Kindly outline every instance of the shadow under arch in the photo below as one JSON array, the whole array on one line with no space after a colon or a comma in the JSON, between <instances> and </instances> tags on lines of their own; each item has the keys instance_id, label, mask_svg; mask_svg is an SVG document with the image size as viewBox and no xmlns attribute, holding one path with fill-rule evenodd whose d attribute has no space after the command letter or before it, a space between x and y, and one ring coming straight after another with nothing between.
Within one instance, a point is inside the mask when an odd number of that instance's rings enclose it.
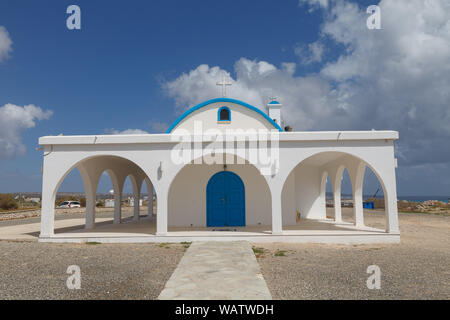
<instances>
[{"instance_id":1,"label":"shadow under arch","mask_svg":"<svg viewBox=\"0 0 450 320\"><path fill-rule=\"evenodd\" d=\"M56 196L62 183L70 172L77 168L81 175L83 181L85 197L90 204L86 206L86 225L90 227L95 226L95 200L99 181L102 174L107 171L113 185L114 193L119 192L119 200L121 195L124 182L128 176L132 176L136 184L142 185L142 181L147 180L151 182L150 178L140 166L131 160L120 156L114 155L103 154L101 155L89 156L77 161L69 167L59 179L51 194L51 204L55 202ZM116 216L121 211L114 208L115 214L114 219L120 221ZM88 212L91 212L89 219Z\"/></svg>"},{"instance_id":2,"label":"shadow under arch","mask_svg":"<svg viewBox=\"0 0 450 320\"><path fill-rule=\"evenodd\" d=\"M224 170L224 164L195 164L195 160L190 163L185 165L179 169L169 185L168 192L168 227L196 227L201 228L206 227L207 210L206 205L206 193L207 185L212 176L219 172ZM244 184L245 190L245 200L246 226L270 226L272 223L272 206L271 191L266 179L260 172L258 168L247 160L240 158L243 163L239 163L226 164L225 170L237 174ZM221 155L238 157L237 155L230 153L220 153Z\"/></svg>"},{"instance_id":3,"label":"shadow under arch","mask_svg":"<svg viewBox=\"0 0 450 320\"><path fill-rule=\"evenodd\" d=\"M368 162L353 154L339 151L322 151L308 157L297 163L289 173L283 182L282 197L287 193L293 191L288 188L294 188L294 194L296 210L299 210L303 217L315 219L326 219L326 185L327 177L331 178L333 193L335 190L335 186L340 193L341 184L341 180L345 170L347 170L350 177L350 181L352 188L352 193L355 194L355 188L362 187L364 176L365 168L369 168L373 172L382 188L386 207L389 200L386 191L385 183L375 168ZM359 167L362 162L363 166L363 170ZM283 225L285 225L284 217L283 213ZM358 182L356 187L355 182ZM388 212L385 212L386 217Z\"/></svg>"}]
</instances>

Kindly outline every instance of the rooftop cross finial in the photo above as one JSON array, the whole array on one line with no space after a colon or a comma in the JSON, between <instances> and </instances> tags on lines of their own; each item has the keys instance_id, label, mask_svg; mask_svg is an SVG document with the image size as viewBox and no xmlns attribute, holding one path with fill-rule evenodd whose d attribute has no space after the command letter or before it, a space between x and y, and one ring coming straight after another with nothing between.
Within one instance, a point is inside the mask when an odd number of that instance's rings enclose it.
<instances>
[{"instance_id":1,"label":"rooftop cross finial","mask_svg":"<svg viewBox=\"0 0 450 320\"><path fill-rule=\"evenodd\" d=\"M227 81L227 77L224 73L222 76L222 80L216 83L216 85L221 86L222 86L222 96L225 97L226 97L226 86L231 86L232 84L231 82Z\"/></svg>"},{"instance_id":2,"label":"rooftop cross finial","mask_svg":"<svg viewBox=\"0 0 450 320\"><path fill-rule=\"evenodd\" d=\"M279 100L278 99L278 97L276 96L271 96L273 97L269 97L269 101L270 100L269 102L271 102Z\"/></svg>"}]
</instances>

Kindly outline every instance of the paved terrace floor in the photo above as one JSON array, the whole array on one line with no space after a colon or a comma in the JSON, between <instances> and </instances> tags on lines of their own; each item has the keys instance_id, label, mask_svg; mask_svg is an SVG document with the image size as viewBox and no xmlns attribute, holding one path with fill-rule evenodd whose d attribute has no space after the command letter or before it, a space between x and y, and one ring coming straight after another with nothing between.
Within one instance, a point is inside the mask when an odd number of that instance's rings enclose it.
<instances>
[{"instance_id":1,"label":"paved terrace floor","mask_svg":"<svg viewBox=\"0 0 450 320\"><path fill-rule=\"evenodd\" d=\"M398 235L389 235L382 230L371 227L355 228L351 222L344 222L340 224L336 224L330 219L322 221L303 219L296 225L283 227L283 236L276 236L271 234L271 226L250 226L242 228L229 227L225 228L190 227L169 227L167 236L156 236L156 219L149 219L142 215L139 221L133 221L131 216L126 217L121 224L112 224L112 217L103 216L96 218L96 227L92 229L84 229L84 220L83 216L59 220L55 220L55 235L47 241L58 242L86 242L90 241L109 242L174 242L212 240L243 240L261 242L315 242L326 243L330 242L339 243L398 242ZM39 237L40 223L35 222L27 224L9 225L0 226L0 239L15 240L35 240Z\"/></svg>"}]
</instances>

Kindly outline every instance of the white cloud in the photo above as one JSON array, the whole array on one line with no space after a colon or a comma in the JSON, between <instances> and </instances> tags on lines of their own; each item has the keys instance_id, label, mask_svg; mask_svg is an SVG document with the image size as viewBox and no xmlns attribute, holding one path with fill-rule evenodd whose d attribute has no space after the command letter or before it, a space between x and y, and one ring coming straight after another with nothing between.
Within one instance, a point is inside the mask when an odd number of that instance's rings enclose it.
<instances>
[{"instance_id":1,"label":"white cloud","mask_svg":"<svg viewBox=\"0 0 450 320\"><path fill-rule=\"evenodd\" d=\"M130 135L143 134L147 134L149 133L145 131L140 129L130 129L122 130L122 131L112 128L110 129L104 129L105 133L115 135Z\"/></svg>"},{"instance_id":2,"label":"white cloud","mask_svg":"<svg viewBox=\"0 0 450 320\"><path fill-rule=\"evenodd\" d=\"M152 132L157 133L165 133L169 127L169 124L165 123L166 122L154 121L152 120L148 122Z\"/></svg>"},{"instance_id":3,"label":"white cloud","mask_svg":"<svg viewBox=\"0 0 450 320\"><path fill-rule=\"evenodd\" d=\"M303 6L306 5L310 7L309 11L311 12L317 9L322 8L328 8L329 2L329 0L299 0L299 6Z\"/></svg>"},{"instance_id":4,"label":"white cloud","mask_svg":"<svg viewBox=\"0 0 450 320\"><path fill-rule=\"evenodd\" d=\"M334 62L328 64L320 71L323 77L335 83L337 95L343 97L358 121L372 124L376 128L386 128L399 130L401 135L399 147L404 157L403 161L410 164L440 162L450 162L450 148L442 148L450 140L450 98L449 94L450 82L450 2L446 0L425 1L417 0L388 1L384 0L380 2L382 30L369 30L364 27L368 15L361 11L356 4L345 1L336 2L323 26L322 31L324 37L329 37L338 43L346 46L347 51Z\"/></svg>"},{"instance_id":5,"label":"white cloud","mask_svg":"<svg viewBox=\"0 0 450 320\"><path fill-rule=\"evenodd\" d=\"M2 26L0 26L0 61L1 63L4 59L8 58L9 54L12 50L12 40L10 39L8 31Z\"/></svg>"},{"instance_id":6,"label":"white cloud","mask_svg":"<svg viewBox=\"0 0 450 320\"><path fill-rule=\"evenodd\" d=\"M118 135L129 135L144 134L148 134L150 133L146 131L141 129L131 129L119 130L112 128L108 128L103 131L107 134ZM152 133L165 133L168 128L169 128L169 124L168 124L164 122L154 121L152 120L148 123Z\"/></svg>"},{"instance_id":7,"label":"white cloud","mask_svg":"<svg viewBox=\"0 0 450 320\"><path fill-rule=\"evenodd\" d=\"M265 111L265 107L270 96L278 96L283 106L283 113L288 121L285 123L292 125L298 130L307 130L319 127L324 129L332 127L337 128L342 126L342 121L348 121L343 108L335 108L336 98L331 87L327 81L317 75L313 75L305 77L297 77L293 75L296 67L295 63L285 63L279 68L267 62L242 58L235 63L234 70L237 78L230 78L233 85L227 89L227 96L245 101ZM183 74L173 81L167 82L164 86L169 96L175 98L177 109L177 113L181 113L190 107L205 100L220 96L221 90L215 83L220 80L223 73L230 73L218 67L210 67L206 65L201 65L187 74Z\"/></svg>"},{"instance_id":8,"label":"white cloud","mask_svg":"<svg viewBox=\"0 0 450 320\"><path fill-rule=\"evenodd\" d=\"M380 1L382 30L369 30L366 26L367 15L364 9L350 1L304 1L300 2L327 9L315 47L309 47L310 54L316 52L316 60L320 61L326 48L318 46L332 41L345 48L337 59L323 64L320 73L304 76L295 76L295 64L283 63L280 68L268 62L242 58L235 63L234 70L233 86L228 88L229 96L246 101L264 110L268 96L277 95L283 104L283 116L295 130L347 130L388 129L401 131L397 149L402 164L450 163L450 150L447 146L450 139L450 6L448 0L421 1L417 0ZM230 72L215 66L200 65L193 70L164 85L169 95L175 99L179 112L204 100L220 96L220 89L216 85L222 74Z\"/></svg>"},{"instance_id":9,"label":"white cloud","mask_svg":"<svg viewBox=\"0 0 450 320\"><path fill-rule=\"evenodd\" d=\"M319 41L318 41L308 44L307 49L305 49L305 47L301 45L295 47L294 49L294 53L299 57L302 64L307 65L311 64L312 63L320 62L322 61L325 49L323 44Z\"/></svg>"},{"instance_id":10,"label":"white cloud","mask_svg":"<svg viewBox=\"0 0 450 320\"><path fill-rule=\"evenodd\" d=\"M48 110L44 111L39 107L32 105L27 105L23 107L11 104L6 104L0 108L0 158L11 158L17 155L22 155L26 153L26 148L23 144L21 135L24 130L35 127L37 121L51 118L52 111Z\"/></svg>"}]
</instances>

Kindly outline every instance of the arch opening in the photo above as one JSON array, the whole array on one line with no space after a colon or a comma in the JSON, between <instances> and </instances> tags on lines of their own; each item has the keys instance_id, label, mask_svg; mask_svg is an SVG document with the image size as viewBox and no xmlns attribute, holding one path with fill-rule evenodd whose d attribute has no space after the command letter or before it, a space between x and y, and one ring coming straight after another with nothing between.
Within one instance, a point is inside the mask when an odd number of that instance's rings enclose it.
<instances>
[{"instance_id":1,"label":"arch opening","mask_svg":"<svg viewBox=\"0 0 450 320\"><path fill-rule=\"evenodd\" d=\"M366 168L364 176L364 180L362 188L364 212L364 222L366 226L374 228L387 230L388 226L385 218L386 212L386 196L384 190L384 188L376 175L370 168Z\"/></svg>"},{"instance_id":2,"label":"arch opening","mask_svg":"<svg viewBox=\"0 0 450 320\"><path fill-rule=\"evenodd\" d=\"M60 185L60 186L55 194L54 202L55 208L61 210L57 210L57 213L70 210L75 213L82 210L73 210L75 209L79 209L74 206L71 208L69 208L70 204L69 202L78 202L81 208L86 208L86 199L82 176L77 168L74 168L67 173L66 178Z\"/></svg>"}]
</instances>

